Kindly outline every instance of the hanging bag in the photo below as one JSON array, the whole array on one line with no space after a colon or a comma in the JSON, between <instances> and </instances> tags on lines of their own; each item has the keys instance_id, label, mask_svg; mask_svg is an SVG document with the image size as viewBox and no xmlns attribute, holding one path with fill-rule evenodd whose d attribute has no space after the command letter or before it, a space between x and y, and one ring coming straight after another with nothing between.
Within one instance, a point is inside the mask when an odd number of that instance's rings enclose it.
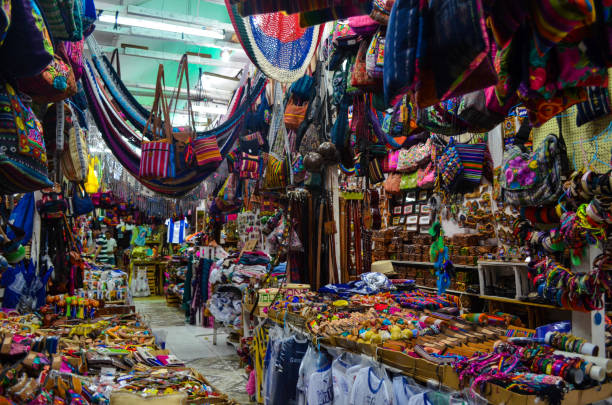
<instances>
[{"instance_id":1,"label":"hanging bag","mask_svg":"<svg viewBox=\"0 0 612 405\"><path fill-rule=\"evenodd\" d=\"M390 173L384 183L384 187L385 191L389 194L399 194L400 192L400 187L402 175L398 173Z\"/></svg>"},{"instance_id":2,"label":"hanging bag","mask_svg":"<svg viewBox=\"0 0 612 405\"><path fill-rule=\"evenodd\" d=\"M53 185L48 177L47 166L47 154L43 137L42 125L38 120L29 105L24 104L10 84L0 82L0 129L0 151L0 193L5 194L20 193L38 190Z\"/></svg>"},{"instance_id":3,"label":"hanging bag","mask_svg":"<svg viewBox=\"0 0 612 405\"><path fill-rule=\"evenodd\" d=\"M467 143L463 144L459 143L455 144L455 148L461 161L463 169L463 180L474 185L479 185L481 182L485 158L486 143L482 142L477 143Z\"/></svg>"},{"instance_id":4,"label":"hanging bag","mask_svg":"<svg viewBox=\"0 0 612 405\"><path fill-rule=\"evenodd\" d=\"M308 107L308 103L303 102L300 106L293 95L289 100L286 107L284 115L284 120L286 128L289 130L297 131L300 126L305 118Z\"/></svg>"},{"instance_id":5,"label":"hanging bag","mask_svg":"<svg viewBox=\"0 0 612 405\"><path fill-rule=\"evenodd\" d=\"M191 166L194 156L193 146L192 142L195 137L195 122L190 94L190 87L188 69L188 61L187 54L184 54L180 60L176 82L178 83L176 94L173 94L169 102L168 111L172 111L174 106L174 115L176 115L176 110L181 91L183 80L184 77L187 91L187 110L189 122L187 127L181 128L177 130L172 129L172 136L174 148L176 172L178 172Z\"/></svg>"},{"instance_id":6,"label":"hanging bag","mask_svg":"<svg viewBox=\"0 0 612 405\"><path fill-rule=\"evenodd\" d=\"M83 36L82 13L82 4L81 0L40 0L39 2L45 14L45 18L50 31L55 40L79 41Z\"/></svg>"},{"instance_id":7,"label":"hanging bag","mask_svg":"<svg viewBox=\"0 0 612 405\"><path fill-rule=\"evenodd\" d=\"M437 163L437 170L440 176L441 184L447 191L453 190L459 183L463 168L459 155L455 147L454 139L451 138L447 145L443 147L442 152L438 154L439 156Z\"/></svg>"},{"instance_id":8,"label":"hanging bag","mask_svg":"<svg viewBox=\"0 0 612 405\"><path fill-rule=\"evenodd\" d=\"M433 189L435 185L436 175L436 169L434 159L432 159L426 168L419 168L417 174L417 184L418 188L423 189Z\"/></svg>"},{"instance_id":9,"label":"hanging bag","mask_svg":"<svg viewBox=\"0 0 612 405\"><path fill-rule=\"evenodd\" d=\"M18 80L20 90L26 93L32 97L34 101L41 103L57 102L76 95L77 89L75 76L70 65L59 52L55 52L54 59L40 74L35 76L22 78Z\"/></svg>"},{"instance_id":10,"label":"hanging bag","mask_svg":"<svg viewBox=\"0 0 612 405\"><path fill-rule=\"evenodd\" d=\"M567 158L565 143L562 136L558 137L550 133L533 153L526 153L521 146L527 140L529 132L527 124L523 126L515 138L515 143L505 147L502 166L499 182L502 188L504 201L515 206L543 206L556 204L563 191L563 185L569 164ZM558 116L557 121L559 128L559 133L562 135L561 120Z\"/></svg>"},{"instance_id":11,"label":"hanging bag","mask_svg":"<svg viewBox=\"0 0 612 405\"><path fill-rule=\"evenodd\" d=\"M490 45L485 22L482 0L433 0L430 4L430 11L433 35L427 45L428 56L434 76L437 97L441 100L464 94L493 85L498 81L490 56Z\"/></svg>"},{"instance_id":12,"label":"hanging bag","mask_svg":"<svg viewBox=\"0 0 612 405\"><path fill-rule=\"evenodd\" d=\"M83 184L73 183L73 193L72 204L73 212L74 216L78 216L90 213L94 210L94 205L92 200L87 193L84 188Z\"/></svg>"},{"instance_id":13,"label":"hanging bag","mask_svg":"<svg viewBox=\"0 0 612 405\"><path fill-rule=\"evenodd\" d=\"M165 83L163 64L159 64L155 95L151 112L143 131L152 130L153 137L154 141L142 141L139 177L147 179L165 179L175 176L174 169L174 152L168 107L163 90Z\"/></svg>"},{"instance_id":14,"label":"hanging bag","mask_svg":"<svg viewBox=\"0 0 612 405\"><path fill-rule=\"evenodd\" d=\"M375 33L372 39L366 55L366 71L370 77L377 79L382 79L383 75L384 50L385 38L382 34L380 30Z\"/></svg>"},{"instance_id":15,"label":"hanging bag","mask_svg":"<svg viewBox=\"0 0 612 405\"><path fill-rule=\"evenodd\" d=\"M400 190L404 190L413 189L417 188L418 172L414 171L416 172L409 173L405 173L401 175L400 188Z\"/></svg>"},{"instance_id":16,"label":"hanging bag","mask_svg":"<svg viewBox=\"0 0 612 405\"><path fill-rule=\"evenodd\" d=\"M366 67L366 56L370 43L367 41L362 41L356 57L351 76L351 85L359 89L366 91L371 91L373 92L378 91L382 84L382 80L371 77L368 75Z\"/></svg>"},{"instance_id":17,"label":"hanging bag","mask_svg":"<svg viewBox=\"0 0 612 405\"><path fill-rule=\"evenodd\" d=\"M400 149L398 158L397 171L404 172L412 172L417 170L419 166L425 165L431 159L432 147L431 139L429 139L425 142L414 145L408 149Z\"/></svg>"},{"instance_id":18,"label":"hanging bag","mask_svg":"<svg viewBox=\"0 0 612 405\"><path fill-rule=\"evenodd\" d=\"M85 131L79 126L78 119L71 107L66 107L68 111L67 119L65 123L65 131L68 135L68 148L65 148L61 155L60 162L62 166L62 171L64 175L68 180L81 183L87 179L89 168L88 164L89 156L89 151Z\"/></svg>"},{"instance_id":19,"label":"hanging bag","mask_svg":"<svg viewBox=\"0 0 612 405\"><path fill-rule=\"evenodd\" d=\"M4 42L0 49L0 58L2 62L0 69L8 77L26 77L38 75L53 61L54 54L52 41L41 12L35 0L14 0L9 2L11 6L11 23Z\"/></svg>"}]
</instances>

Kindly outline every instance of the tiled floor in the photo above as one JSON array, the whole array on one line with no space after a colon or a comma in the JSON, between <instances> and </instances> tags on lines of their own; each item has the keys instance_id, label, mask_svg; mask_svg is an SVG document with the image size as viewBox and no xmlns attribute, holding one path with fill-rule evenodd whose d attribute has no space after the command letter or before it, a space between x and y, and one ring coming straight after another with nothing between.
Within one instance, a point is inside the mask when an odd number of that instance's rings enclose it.
<instances>
[{"instance_id":1,"label":"tiled floor","mask_svg":"<svg viewBox=\"0 0 612 405\"><path fill-rule=\"evenodd\" d=\"M182 360L205 376L216 388L241 404L250 404L245 388L247 375L240 366L239 359L233 346L226 344L226 334L218 333L217 345L213 345L212 341L213 329L190 325L184 322L184 312L177 308L167 306L164 297L135 298L136 311L144 315L155 335L161 332L166 332L166 348Z\"/></svg>"}]
</instances>

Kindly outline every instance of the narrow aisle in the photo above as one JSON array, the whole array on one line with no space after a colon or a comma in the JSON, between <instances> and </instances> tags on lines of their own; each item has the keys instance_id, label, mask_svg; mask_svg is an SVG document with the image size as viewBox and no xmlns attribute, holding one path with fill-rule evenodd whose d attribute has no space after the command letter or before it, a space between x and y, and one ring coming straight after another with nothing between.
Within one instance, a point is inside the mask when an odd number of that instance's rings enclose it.
<instances>
[{"instance_id":1,"label":"narrow aisle","mask_svg":"<svg viewBox=\"0 0 612 405\"><path fill-rule=\"evenodd\" d=\"M245 388L247 377L240 365L239 358L233 346L226 344L226 333L218 332L217 345L213 345L212 340L213 329L190 325L184 322L183 312L178 308L167 306L164 297L134 298L136 311L143 315L155 335L166 332L166 348L189 366L193 368L205 376L211 384L241 404L250 404Z\"/></svg>"}]
</instances>

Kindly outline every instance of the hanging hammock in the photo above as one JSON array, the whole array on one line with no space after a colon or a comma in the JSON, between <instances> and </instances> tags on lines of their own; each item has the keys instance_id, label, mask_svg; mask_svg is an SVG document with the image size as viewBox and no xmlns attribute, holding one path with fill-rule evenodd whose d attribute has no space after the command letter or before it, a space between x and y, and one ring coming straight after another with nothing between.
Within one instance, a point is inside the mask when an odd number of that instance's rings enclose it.
<instances>
[{"instance_id":1,"label":"hanging hammock","mask_svg":"<svg viewBox=\"0 0 612 405\"><path fill-rule=\"evenodd\" d=\"M226 6L236 34L249 58L266 76L283 83L292 83L303 76L320 41L324 25L304 28L300 26L299 13L289 15L282 12L255 15L241 18L237 10L237 4L231 4L231 0L226 0Z\"/></svg>"},{"instance_id":2,"label":"hanging hammock","mask_svg":"<svg viewBox=\"0 0 612 405\"><path fill-rule=\"evenodd\" d=\"M91 53L91 62L108 91L120 110L120 112L138 131L142 132L150 113L147 109L140 104L127 89L107 57L103 54L93 36L89 36L86 40ZM258 74L250 92L244 98L244 102L237 106L230 116L221 124L213 129L197 133L197 138L203 137L216 136L219 143L223 143L230 132L245 115L256 101L266 83L266 79L264 75ZM139 148L141 146L139 141L133 144ZM177 127L172 129L176 132L180 131ZM148 133L146 139L151 139ZM142 136L138 133L138 140Z\"/></svg>"},{"instance_id":3,"label":"hanging hammock","mask_svg":"<svg viewBox=\"0 0 612 405\"><path fill-rule=\"evenodd\" d=\"M139 169L140 161L139 142L140 134L127 124L121 115L128 116L125 109L118 110L101 85L107 83L102 76L98 77L91 64L87 60L83 82L84 88L91 112L105 142L113 154L126 170L148 188L161 194L174 197L182 196L194 188L209 175L215 171L217 167L191 168L181 171L173 178L158 180L147 180L139 178ZM255 85L245 98L244 102L238 106L228 120L215 129L197 134L197 138L211 134L216 134L222 156L226 156L232 149L240 132L243 117L250 107L263 91L266 80L263 76L257 80ZM124 107L128 106L134 115L140 114L134 108L126 103L128 97L123 97ZM123 104L119 100L113 99L119 107ZM132 140L133 146L126 139ZM112 93L111 86L107 89Z\"/></svg>"}]
</instances>

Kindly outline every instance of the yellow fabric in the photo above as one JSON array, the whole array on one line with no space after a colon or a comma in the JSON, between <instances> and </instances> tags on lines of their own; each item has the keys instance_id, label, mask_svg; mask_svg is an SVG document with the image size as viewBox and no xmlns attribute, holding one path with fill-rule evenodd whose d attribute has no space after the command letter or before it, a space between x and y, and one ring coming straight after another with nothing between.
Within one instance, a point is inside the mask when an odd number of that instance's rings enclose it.
<instances>
[{"instance_id":1,"label":"yellow fabric","mask_svg":"<svg viewBox=\"0 0 612 405\"><path fill-rule=\"evenodd\" d=\"M86 192L90 194L98 192L100 184L96 175L95 170L94 164L95 164L94 158L90 158L88 166L88 173L87 180L85 184L85 188Z\"/></svg>"}]
</instances>

